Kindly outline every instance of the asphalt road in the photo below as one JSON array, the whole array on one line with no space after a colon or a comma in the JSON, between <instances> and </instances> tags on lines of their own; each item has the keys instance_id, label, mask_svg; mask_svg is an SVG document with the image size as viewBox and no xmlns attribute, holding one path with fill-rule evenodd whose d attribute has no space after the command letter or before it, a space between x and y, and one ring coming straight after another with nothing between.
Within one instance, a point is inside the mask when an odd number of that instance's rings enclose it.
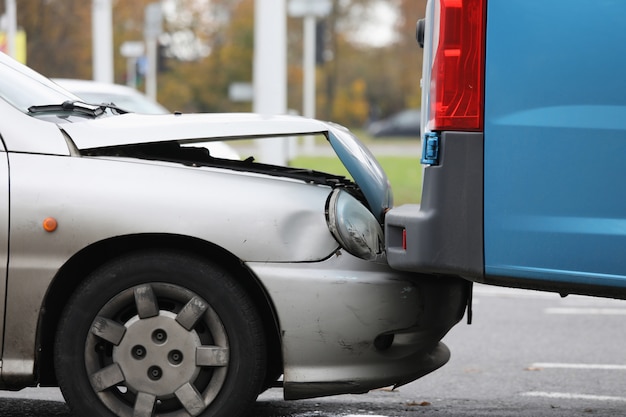
<instances>
[{"instance_id":1,"label":"asphalt road","mask_svg":"<svg viewBox=\"0 0 626 417\"><path fill-rule=\"evenodd\" d=\"M626 334L622 331L626 310L626 301L573 296L563 299L553 294L479 286L475 290L474 322L471 326L461 323L454 328L445 339L452 352L452 361L434 373L397 390L383 389L364 395L349 395L293 402L282 402L280 389L272 389L260 397L251 415L261 417L411 417L421 416L452 417L510 416L557 417L626 416L626 394L623 389L626 372ZM35 389L16 393L0 392L0 417L70 417L69 412L57 390Z\"/></svg>"}]
</instances>

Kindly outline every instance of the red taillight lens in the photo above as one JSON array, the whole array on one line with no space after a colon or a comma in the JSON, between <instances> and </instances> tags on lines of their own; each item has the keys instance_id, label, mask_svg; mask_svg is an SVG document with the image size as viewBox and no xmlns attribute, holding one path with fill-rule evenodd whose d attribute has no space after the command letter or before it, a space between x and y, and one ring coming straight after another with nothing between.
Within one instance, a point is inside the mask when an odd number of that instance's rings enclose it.
<instances>
[{"instance_id":1,"label":"red taillight lens","mask_svg":"<svg viewBox=\"0 0 626 417\"><path fill-rule=\"evenodd\" d=\"M483 130L483 91L486 0L439 0L439 19L435 19L433 32L436 45L431 76L431 130Z\"/></svg>"}]
</instances>

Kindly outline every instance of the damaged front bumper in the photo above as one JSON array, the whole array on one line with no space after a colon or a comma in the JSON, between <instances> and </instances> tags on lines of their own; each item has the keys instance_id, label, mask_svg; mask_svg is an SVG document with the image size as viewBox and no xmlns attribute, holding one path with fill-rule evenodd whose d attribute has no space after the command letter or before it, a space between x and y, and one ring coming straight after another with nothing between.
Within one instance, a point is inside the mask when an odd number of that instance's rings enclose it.
<instances>
[{"instance_id":1,"label":"damaged front bumper","mask_svg":"<svg viewBox=\"0 0 626 417\"><path fill-rule=\"evenodd\" d=\"M396 271L384 265L362 260L344 252L338 252L324 262L306 263L249 263L248 265L265 285L274 303L281 334L284 365L284 399L298 399L349 393L362 393L385 386L406 384L435 370L449 360L449 350L439 341L462 318L469 294L469 285L464 279L434 277Z\"/></svg>"}]
</instances>

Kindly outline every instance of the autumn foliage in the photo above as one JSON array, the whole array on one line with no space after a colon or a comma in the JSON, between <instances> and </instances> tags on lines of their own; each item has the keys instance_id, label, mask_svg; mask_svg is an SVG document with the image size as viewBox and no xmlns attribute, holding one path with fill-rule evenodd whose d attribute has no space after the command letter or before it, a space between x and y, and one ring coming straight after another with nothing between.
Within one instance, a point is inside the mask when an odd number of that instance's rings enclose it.
<instances>
[{"instance_id":1,"label":"autumn foliage","mask_svg":"<svg viewBox=\"0 0 626 417\"><path fill-rule=\"evenodd\" d=\"M426 0L384 0L398 9L396 28L398 36L396 41L380 48L356 42L349 35L349 31L361 22L352 11L366 9L378 0L335 0L332 14L326 18L324 54L326 61L317 67L317 117L336 121L352 127L365 125L370 117L381 117L407 107L420 107L421 51L415 41L415 23L424 13ZM158 100L170 109L191 112L251 111L251 104L229 101L228 86L234 82L249 82L252 78L254 0L172 0L164 25L170 41L176 39L176 47L165 46L167 69L158 74ZM87 79L92 77L91 0L19 0L18 5L18 25L27 32L27 65L50 77L80 78ZM126 83L126 61L119 53L119 46L126 41L139 41L143 39L144 6L156 0L113 0L115 82ZM300 112L302 104L302 19L288 18L288 108ZM141 78L137 88L143 90ZM4 13L2 1L0 13Z\"/></svg>"}]
</instances>

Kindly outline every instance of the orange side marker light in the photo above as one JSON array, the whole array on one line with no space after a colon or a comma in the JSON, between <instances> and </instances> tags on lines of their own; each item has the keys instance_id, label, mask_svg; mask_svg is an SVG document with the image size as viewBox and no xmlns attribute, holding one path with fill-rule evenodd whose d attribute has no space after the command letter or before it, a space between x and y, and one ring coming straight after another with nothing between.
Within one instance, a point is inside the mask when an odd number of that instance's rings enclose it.
<instances>
[{"instance_id":1,"label":"orange side marker light","mask_svg":"<svg viewBox=\"0 0 626 417\"><path fill-rule=\"evenodd\" d=\"M48 232L53 232L57 229L58 225L58 223L56 219L52 217L48 217L43 220L43 221L42 225L44 230Z\"/></svg>"}]
</instances>

